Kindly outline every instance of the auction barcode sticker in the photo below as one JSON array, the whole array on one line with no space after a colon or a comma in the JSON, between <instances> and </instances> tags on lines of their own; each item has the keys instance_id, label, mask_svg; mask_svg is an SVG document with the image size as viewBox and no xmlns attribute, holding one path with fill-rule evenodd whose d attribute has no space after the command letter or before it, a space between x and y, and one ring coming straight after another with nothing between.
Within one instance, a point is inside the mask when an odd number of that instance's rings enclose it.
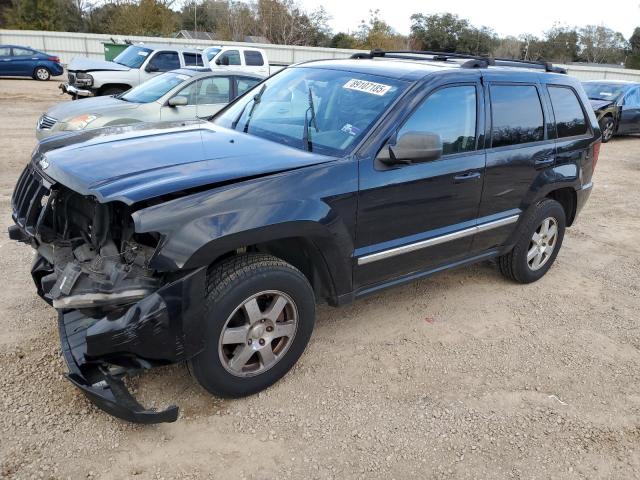
<instances>
[{"instance_id":1,"label":"auction barcode sticker","mask_svg":"<svg viewBox=\"0 0 640 480\"><path fill-rule=\"evenodd\" d=\"M342 87L344 88L359 91L376 95L381 96L385 95L392 87L388 85L367 81L355 79L351 79Z\"/></svg>"}]
</instances>

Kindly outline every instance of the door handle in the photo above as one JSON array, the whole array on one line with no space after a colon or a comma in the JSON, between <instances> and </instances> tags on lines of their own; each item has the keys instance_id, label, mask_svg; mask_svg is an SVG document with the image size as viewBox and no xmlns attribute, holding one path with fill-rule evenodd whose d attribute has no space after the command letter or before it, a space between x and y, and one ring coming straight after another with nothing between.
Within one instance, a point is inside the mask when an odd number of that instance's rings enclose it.
<instances>
[{"instance_id":1,"label":"door handle","mask_svg":"<svg viewBox=\"0 0 640 480\"><path fill-rule=\"evenodd\" d=\"M537 169L542 169L551 166L555 163L555 159L556 160L554 156L549 156L551 157L545 157L537 159L534 162L534 167Z\"/></svg>"},{"instance_id":2,"label":"door handle","mask_svg":"<svg viewBox=\"0 0 640 480\"><path fill-rule=\"evenodd\" d=\"M481 173L476 171L477 172L465 172L465 173L454 176L454 183L460 183L469 181L473 181L477 180L481 177Z\"/></svg>"}]
</instances>

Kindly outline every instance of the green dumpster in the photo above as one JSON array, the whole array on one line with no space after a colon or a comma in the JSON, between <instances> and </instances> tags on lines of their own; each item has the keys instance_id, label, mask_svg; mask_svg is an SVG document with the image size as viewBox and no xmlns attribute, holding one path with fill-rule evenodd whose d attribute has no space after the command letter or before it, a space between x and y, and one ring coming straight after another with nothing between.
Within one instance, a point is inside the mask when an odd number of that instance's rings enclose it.
<instances>
[{"instance_id":1,"label":"green dumpster","mask_svg":"<svg viewBox=\"0 0 640 480\"><path fill-rule=\"evenodd\" d=\"M103 42L104 50L104 56L106 61L111 61L130 45L123 43Z\"/></svg>"}]
</instances>

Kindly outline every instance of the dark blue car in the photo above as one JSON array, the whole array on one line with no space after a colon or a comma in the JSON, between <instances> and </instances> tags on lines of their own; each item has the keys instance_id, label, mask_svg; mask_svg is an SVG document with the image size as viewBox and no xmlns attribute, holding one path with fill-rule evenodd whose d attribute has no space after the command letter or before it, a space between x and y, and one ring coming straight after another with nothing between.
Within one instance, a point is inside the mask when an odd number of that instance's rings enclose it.
<instances>
[{"instance_id":1,"label":"dark blue car","mask_svg":"<svg viewBox=\"0 0 640 480\"><path fill-rule=\"evenodd\" d=\"M63 68L58 57L26 47L11 45L0 45L0 76L25 76L44 81L49 80L51 76L57 76L63 74Z\"/></svg>"}]
</instances>

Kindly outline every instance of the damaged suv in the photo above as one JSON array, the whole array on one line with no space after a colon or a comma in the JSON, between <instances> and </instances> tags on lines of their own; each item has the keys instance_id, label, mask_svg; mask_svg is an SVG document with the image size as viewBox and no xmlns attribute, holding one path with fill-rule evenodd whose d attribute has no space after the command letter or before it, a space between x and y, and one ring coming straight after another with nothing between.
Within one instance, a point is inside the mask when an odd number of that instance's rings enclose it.
<instances>
[{"instance_id":1,"label":"damaged suv","mask_svg":"<svg viewBox=\"0 0 640 480\"><path fill-rule=\"evenodd\" d=\"M59 330L70 379L99 407L120 418L143 423L174 421L179 411L175 405L161 411L144 409L128 392L122 378L129 373L186 360L195 379L212 394L233 398L256 393L282 378L301 356L313 330L316 302L340 305L368 294L450 268L494 258L505 276L522 284L540 279L550 268L562 244L565 227L571 225L588 198L600 143L600 129L580 84L547 64L506 62L449 54L378 51L352 59L310 62L289 68L261 83L210 120L181 124L168 123L74 133L41 141L16 186L12 201L14 224L9 237L32 245L38 251L31 271L39 295L59 311Z\"/></svg>"}]
</instances>

